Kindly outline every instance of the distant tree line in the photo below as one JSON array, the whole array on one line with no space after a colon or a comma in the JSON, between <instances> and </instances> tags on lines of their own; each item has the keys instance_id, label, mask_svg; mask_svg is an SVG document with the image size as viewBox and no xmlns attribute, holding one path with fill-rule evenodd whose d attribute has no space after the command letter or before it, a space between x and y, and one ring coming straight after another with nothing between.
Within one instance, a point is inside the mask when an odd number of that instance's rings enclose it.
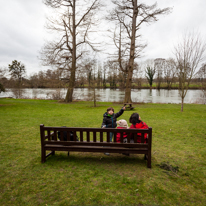
<instances>
[{"instance_id":1,"label":"distant tree line","mask_svg":"<svg viewBox=\"0 0 206 206\"><path fill-rule=\"evenodd\" d=\"M26 69L24 65L19 62L19 65L23 65L22 69L12 67L4 68L0 68L0 77L1 91L5 91L5 88L67 88L71 77L67 73L60 69L48 69L44 71L40 71L36 73L26 76ZM176 63L174 59L167 59L157 58L159 59L147 60L134 66L134 71L132 83L132 88L153 88L162 89L160 88L169 89L179 89L179 82L178 71L176 67ZM95 88L116 88L125 89L126 83L126 77L125 73L118 69L118 62L109 60L105 62L101 63L96 60L86 59L82 64L81 68L78 69L75 81L75 87L80 87L82 88L87 87L89 88L95 86ZM195 76L190 80L194 85L192 88L200 89L205 86L206 80L206 63L201 65L201 66ZM17 61L13 61L14 65L16 65Z\"/></svg>"}]
</instances>

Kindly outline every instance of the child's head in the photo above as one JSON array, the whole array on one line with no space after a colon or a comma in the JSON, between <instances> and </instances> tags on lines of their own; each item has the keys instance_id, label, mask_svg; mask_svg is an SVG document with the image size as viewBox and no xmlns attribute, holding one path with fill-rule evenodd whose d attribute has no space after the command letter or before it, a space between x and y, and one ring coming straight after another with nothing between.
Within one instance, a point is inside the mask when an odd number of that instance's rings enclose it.
<instances>
[{"instance_id":1,"label":"child's head","mask_svg":"<svg viewBox=\"0 0 206 206\"><path fill-rule=\"evenodd\" d=\"M108 109L107 107L107 113L111 115L114 113L114 108L113 107L109 107Z\"/></svg>"},{"instance_id":2,"label":"child's head","mask_svg":"<svg viewBox=\"0 0 206 206\"><path fill-rule=\"evenodd\" d=\"M134 126L136 123L140 123L141 121L141 119L138 113L133 113L130 117L129 122L133 124Z\"/></svg>"},{"instance_id":3,"label":"child's head","mask_svg":"<svg viewBox=\"0 0 206 206\"><path fill-rule=\"evenodd\" d=\"M128 128L128 125L126 120L122 119L116 122L120 127Z\"/></svg>"}]
</instances>

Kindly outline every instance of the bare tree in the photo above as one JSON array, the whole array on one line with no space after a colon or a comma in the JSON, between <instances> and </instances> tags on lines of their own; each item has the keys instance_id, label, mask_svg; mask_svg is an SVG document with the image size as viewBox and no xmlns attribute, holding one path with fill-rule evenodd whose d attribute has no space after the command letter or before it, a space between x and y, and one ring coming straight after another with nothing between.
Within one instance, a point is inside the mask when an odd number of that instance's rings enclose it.
<instances>
[{"instance_id":1,"label":"bare tree","mask_svg":"<svg viewBox=\"0 0 206 206\"><path fill-rule=\"evenodd\" d=\"M204 59L204 55L206 48L206 44L201 38L199 34L195 33L189 33L184 35L181 42L177 44L178 45L174 47L174 52L176 59L176 63L177 75L179 79L179 92L181 99L181 110L183 113L183 109L184 99L187 93L191 80L193 77L200 62Z\"/></svg>"},{"instance_id":2,"label":"bare tree","mask_svg":"<svg viewBox=\"0 0 206 206\"><path fill-rule=\"evenodd\" d=\"M92 72L93 74L96 66L97 59L96 61L96 59L86 58L87 59L83 59L81 62L81 65L82 69L81 74L82 72L86 75L85 76L87 79L88 84L89 88L91 87L92 83Z\"/></svg>"},{"instance_id":3,"label":"bare tree","mask_svg":"<svg viewBox=\"0 0 206 206\"><path fill-rule=\"evenodd\" d=\"M97 51L94 46L94 45L89 39L89 34L92 30L91 31L92 26L96 25L97 21L95 17L95 13L100 6L100 0L44 0L44 3L48 6L58 11L58 17L48 19L47 29L54 31L58 33L58 41L47 42L41 52L41 58L45 66L46 65L53 65L59 68L67 70L69 75L69 83L65 101L70 103L72 100L73 91L75 84L75 79L76 71L78 67L78 63L82 56L89 50Z\"/></svg>"},{"instance_id":4,"label":"bare tree","mask_svg":"<svg viewBox=\"0 0 206 206\"><path fill-rule=\"evenodd\" d=\"M91 68L90 71L91 72L90 75L91 73L90 80L90 84L88 96L87 100L89 101L93 101L94 105L95 108L97 105L97 103L96 102L100 100L100 94L99 96L96 92L96 86L98 82L98 71L97 66L98 68L96 60L94 60L93 63L90 68Z\"/></svg>"},{"instance_id":5,"label":"bare tree","mask_svg":"<svg viewBox=\"0 0 206 206\"><path fill-rule=\"evenodd\" d=\"M143 80L145 77L145 70L142 65L143 64L139 63L136 68L137 68L133 73L133 78L135 83L137 83L137 86L140 90L142 87Z\"/></svg>"},{"instance_id":6,"label":"bare tree","mask_svg":"<svg viewBox=\"0 0 206 206\"><path fill-rule=\"evenodd\" d=\"M145 48L146 44L141 44L140 39L137 43L137 40L142 36L139 34L137 34L137 32L140 28L142 24L149 23L153 22L158 20L157 16L162 14L166 14L170 12L170 8L159 9L155 8L158 6L157 5L156 3L150 6L146 5L147 4L140 3L139 4L137 0L113 0L112 2L114 3L116 7L110 14L110 20L114 21L123 26L124 28L125 33L126 31L127 41L125 44L126 48L121 50L125 51L125 54L128 58L127 71L128 69L127 76L126 86L125 93L125 97L124 102L132 102L131 97L132 78L133 76L134 62L135 58L139 57L141 52ZM119 55L120 61L121 59L121 55Z\"/></svg>"},{"instance_id":7,"label":"bare tree","mask_svg":"<svg viewBox=\"0 0 206 206\"><path fill-rule=\"evenodd\" d=\"M175 60L171 58L169 60L168 58L165 62L164 73L164 78L167 84L167 88L170 89L171 89L173 83L176 75L176 71Z\"/></svg>"},{"instance_id":8,"label":"bare tree","mask_svg":"<svg viewBox=\"0 0 206 206\"><path fill-rule=\"evenodd\" d=\"M156 71L156 77L157 85L157 89L160 89L161 84L163 80L163 73L165 68L165 64L166 60L162 58L156 58L154 61L154 68Z\"/></svg>"}]
</instances>

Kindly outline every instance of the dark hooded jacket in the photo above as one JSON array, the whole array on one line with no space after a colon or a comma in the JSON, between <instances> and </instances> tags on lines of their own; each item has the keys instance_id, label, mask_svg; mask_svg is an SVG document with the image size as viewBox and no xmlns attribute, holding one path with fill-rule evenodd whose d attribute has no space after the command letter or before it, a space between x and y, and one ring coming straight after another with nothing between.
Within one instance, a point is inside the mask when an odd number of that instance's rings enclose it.
<instances>
[{"instance_id":1,"label":"dark hooded jacket","mask_svg":"<svg viewBox=\"0 0 206 206\"><path fill-rule=\"evenodd\" d=\"M118 113L113 113L112 117L111 115L110 117L107 112L105 114L104 112L103 119L102 128L105 124L106 126L106 128L115 128L117 127L117 123L116 122L118 117L122 115L124 111L122 108Z\"/></svg>"}]
</instances>

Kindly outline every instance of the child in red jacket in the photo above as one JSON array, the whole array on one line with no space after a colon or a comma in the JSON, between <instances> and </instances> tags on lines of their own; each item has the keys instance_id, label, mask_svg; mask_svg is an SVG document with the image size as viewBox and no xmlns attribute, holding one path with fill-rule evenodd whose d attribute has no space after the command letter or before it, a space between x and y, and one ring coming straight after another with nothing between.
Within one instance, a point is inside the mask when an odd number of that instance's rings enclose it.
<instances>
[{"instance_id":1,"label":"child in red jacket","mask_svg":"<svg viewBox=\"0 0 206 206\"><path fill-rule=\"evenodd\" d=\"M130 129L148 129L148 127L146 123L142 121L141 120L141 119L138 113L133 113L130 117L129 122L133 124L130 127ZM137 133L137 143L141 143L141 133ZM144 134L144 139L145 139L144 143L146 143L147 139L147 133ZM133 139L132 135L131 134L131 139Z\"/></svg>"},{"instance_id":2,"label":"child in red jacket","mask_svg":"<svg viewBox=\"0 0 206 206\"><path fill-rule=\"evenodd\" d=\"M118 124L117 128L120 129L128 129L129 128L126 120L123 119L116 122ZM117 133L116 136L116 142L120 143L121 141L120 137L120 133ZM126 142L127 138L127 135L124 131L123 136L123 142Z\"/></svg>"}]
</instances>

